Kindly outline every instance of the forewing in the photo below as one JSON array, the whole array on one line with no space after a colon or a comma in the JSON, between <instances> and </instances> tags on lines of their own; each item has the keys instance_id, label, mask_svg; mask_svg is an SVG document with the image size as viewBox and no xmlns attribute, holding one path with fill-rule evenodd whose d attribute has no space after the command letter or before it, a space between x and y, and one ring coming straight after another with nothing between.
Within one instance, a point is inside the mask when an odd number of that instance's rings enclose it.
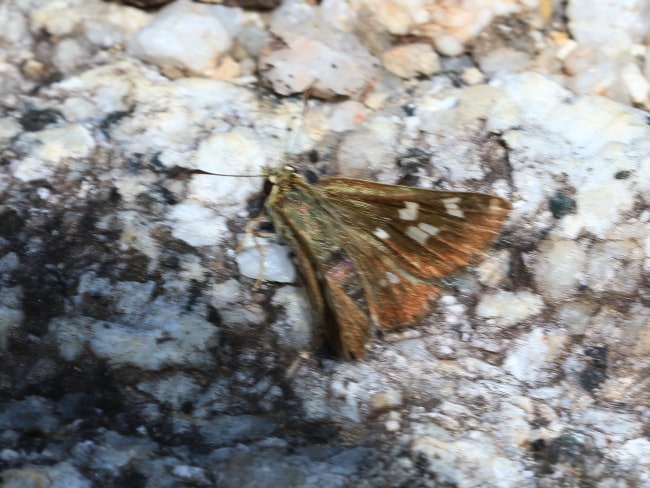
<instances>
[{"instance_id":1,"label":"forewing","mask_svg":"<svg viewBox=\"0 0 650 488\"><path fill-rule=\"evenodd\" d=\"M507 200L489 194L428 190L395 185L386 185L360 180L341 178L322 179L316 186L323 196L334 207L339 219L339 226L357 229L357 234L364 238L363 246L371 248L373 254L386 256L399 269L418 279L435 281L469 262L482 253L497 235L511 207Z\"/></svg>"},{"instance_id":2,"label":"forewing","mask_svg":"<svg viewBox=\"0 0 650 488\"><path fill-rule=\"evenodd\" d=\"M278 196L269 201L267 208L276 228L291 247L298 261L300 273L305 282L313 316L322 327L328 341L340 356L347 359L363 357L364 346L371 336L371 321L364 291L364 280L349 253L344 247L333 230L337 224L331 217L327 210L327 202L322 202L313 187L302 182L298 182L282 189Z\"/></svg>"},{"instance_id":3,"label":"forewing","mask_svg":"<svg viewBox=\"0 0 650 488\"><path fill-rule=\"evenodd\" d=\"M309 265L317 278L319 289L326 302L325 326L330 342L345 356L360 358L363 353L363 346L370 337L371 324L383 329L390 329L415 323L428 311L430 300L439 293L438 284L419 279L400 266L391 252L377 252L376 248L368 245L369 235L352 222L344 222L338 201L324 197L316 187L295 181L274 203L269 210L276 213L281 208L282 222L276 223L292 246L307 254L307 258L299 259L303 274L310 274Z\"/></svg>"}]
</instances>

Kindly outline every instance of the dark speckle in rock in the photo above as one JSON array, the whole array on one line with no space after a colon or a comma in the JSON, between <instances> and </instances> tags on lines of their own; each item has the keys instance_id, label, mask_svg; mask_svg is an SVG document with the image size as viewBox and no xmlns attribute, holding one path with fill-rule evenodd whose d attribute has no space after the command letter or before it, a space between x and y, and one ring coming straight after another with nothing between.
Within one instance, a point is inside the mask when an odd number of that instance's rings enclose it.
<instances>
[{"instance_id":1,"label":"dark speckle in rock","mask_svg":"<svg viewBox=\"0 0 650 488\"><path fill-rule=\"evenodd\" d=\"M549 200L549 207L554 217L558 219L568 214L575 213L577 207L574 199L563 193L557 191Z\"/></svg>"},{"instance_id":2,"label":"dark speckle in rock","mask_svg":"<svg viewBox=\"0 0 650 488\"><path fill-rule=\"evenodd\" d=\"M406 104L402 106L402 109L406 115L410 117L416 114L416 106L413 104Z\"/></svg>"},{"instance_id":3,"label":"dark speckle in rock","mask_svg":"<svg viewBox=\"0 0 650 488\"><path fill-rule=\"evenodd\" d=\"M65 119L59 110L49 109L43 109L41 110L30 110L24 113L19 120L20 123L24 130L28 132L34 132L43 130L48 126L57 124Z\"/></svg>"},{"instance_id":4,"label":"dark speckle in rock","mask_svg":"<svg viewBox=\"0 0 650 488\"><path fill-rule=\"evenodd\" d=\"M230 444L234 442L239 442L256 439L260 439L271 434L278 426L273 420L251 415L242 415L236 416L224 415L211 420L200 427L200 431L207 444L214 446L221 446Z\"/></svg>"},{"instance_id":5,"label":"dark speckle in rock","mask_svg":"<svg viewBox=\"0 0 650 488\"><path fill-rule=\"evenodd\" d=\"M44 398L36 396L31 396L21 401L0 404L0 430L9 429L36 432L43 434L51 434L59 427L60 421L58 417L54 412L53 404Z\"/></svg>"},{"instance_id":6,"label":"dark speckle in rock","mask_svg":"<svg viewBox=\"0 0 650 488\"><path fill-rule=\"evenodd\" d=\"M601 386L607 380L608 356L607 348L602 346L590 346L585 348L584 353L588 359L587 366L580 374L580 383L586 390L590 391Z\"/></svg>"},{"instance_id":7,"label":"dark speckle in rock","mask_svg":"<svg viewBox=\"0 0 650 488\"><path fill-rule=\"evenodd\" d=\"M537 439L531 442L530 447L534 461L536 462L535 470L540 474L551 474L557 470L559 464L567 464L576 467L576 475L583 468L580 457L585 454L586 448L581 435L577 434L568 433L559 437L552 439Z\"/></svg>"},{"instance_id":8,"label":"dark speckle in rock","mask_svg":"<svg viewBox=\"0 0 650 488\"><path fill-rule=\"evenodd\" d=\"M132 110L130 111L118 111L112 112L106 115L99 125L99 129L103 132L106 137L110 137L110 131L115 124L119 123L119 121L131 114Z\"/></svg>"},{"instance_id":9,"label":"dark speckle in rock","mask_svg":"<svg viewBox=\"0 0 650 488\"><path fill-rule=\"evenodd\" d=\"M16 237L16 235L23 227L25 223L24 219L20 215L18 211L9 207L4 207L0 212L0 236L1 236L9 240Z\"/></svg>"}]
</instances>

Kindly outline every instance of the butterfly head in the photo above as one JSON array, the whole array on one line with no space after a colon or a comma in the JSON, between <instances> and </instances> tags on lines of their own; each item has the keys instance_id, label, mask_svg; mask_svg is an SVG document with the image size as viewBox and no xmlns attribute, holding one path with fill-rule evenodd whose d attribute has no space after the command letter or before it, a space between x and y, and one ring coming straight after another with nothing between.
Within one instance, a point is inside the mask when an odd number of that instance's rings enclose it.
<instances>
[{"instance_id":1,"label":"butterfly head","mask_svg":"<svg viewBox=\"0 0 650 488\"><path fill-rule=\"evenodd\" d=\"M275 186L282 187L286 186L297 180L302 179L294 167L287 165L281 167L269 169L265 172L269 183Z\"/></svg>"}]
</instances>

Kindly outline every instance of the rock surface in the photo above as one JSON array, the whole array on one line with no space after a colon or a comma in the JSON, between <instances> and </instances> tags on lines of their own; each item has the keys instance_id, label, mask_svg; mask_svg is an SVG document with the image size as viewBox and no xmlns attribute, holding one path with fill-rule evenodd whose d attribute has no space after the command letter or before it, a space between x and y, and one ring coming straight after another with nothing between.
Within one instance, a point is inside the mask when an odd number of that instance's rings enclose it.
<instances>
[{"instance_id":1,"label":"rock surface","mask_svg":"<svg viewBox=\"0 0 650 488\"><path fill-rule=\"evenodd\" d=\"M648 2L613 2L569 1L565 10L552 11L561 2L488 0L481 2L418 0L288 2L271 14L180 0L154 12L96 0L5 0L0 6L0 481L5 487L290 487L427 486L549 488L558 486L633 487L650 485L650 383L650 169L649 84ZM431 314L418 327L383 335L368 343L365 361L343 363L321 349L322 338L281 238L265 235L239 246L251 217L260 209L264 168L292 163L310 180L333 174L432 188L490 192L510 199L514 206L500 238L477 265L448 277ZM193 169L238 176L187 175ZM278 282L256 281L262 274Z\"/></svg>"}]
</instances>

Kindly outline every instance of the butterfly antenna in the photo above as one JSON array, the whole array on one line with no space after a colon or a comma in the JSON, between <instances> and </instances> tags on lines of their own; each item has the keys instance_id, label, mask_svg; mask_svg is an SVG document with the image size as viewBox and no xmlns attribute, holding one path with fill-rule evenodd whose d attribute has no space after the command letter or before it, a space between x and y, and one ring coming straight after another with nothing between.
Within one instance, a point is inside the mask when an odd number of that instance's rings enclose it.
<instances>
[{"instance_id":1,"label":"butterfly antenna","mask_svg":"<svg viewBox=\"0 0 650 488\"><path fill-rule=\"evenodd\" d=\"M267 174L261 174L243 175L229 174L215 173L197 169L178 168L178 171L172 171L170 176L174 179L181 179L191 175L197 174L229 177L240 178L263 177L267 177Z\"/></svg>"},{"instance_id":2,"label":"butterfly antenna","mask_svg":"<svg viewBox=\"0 0 650 488\"><path fill-rule=\"evenodd\" d=\"M291 154L293 149L295 148L298 142L298 136L302 133L304 126L305 119L308 112L308 102L313 92L316 81L314 81L305 91L302 96L303 105L302 108L299 123L297 129L293 132L290 144L289 144L287 153Z\"/></svg>"}]
</instances>

